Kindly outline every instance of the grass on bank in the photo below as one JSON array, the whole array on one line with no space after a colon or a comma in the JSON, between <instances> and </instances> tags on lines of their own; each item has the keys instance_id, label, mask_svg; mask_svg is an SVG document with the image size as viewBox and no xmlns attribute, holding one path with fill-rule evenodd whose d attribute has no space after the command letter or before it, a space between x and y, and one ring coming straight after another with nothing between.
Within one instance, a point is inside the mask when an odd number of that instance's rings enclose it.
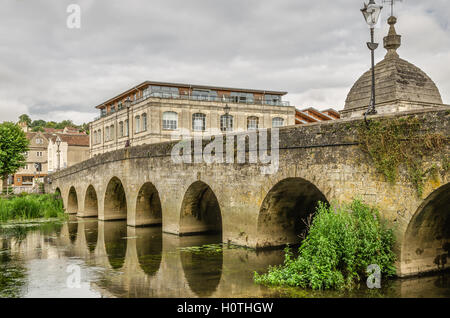
<instances>
[{"instance_id":1,"label":"grass on bank","mask_svg":"<svg viewBox=\"0 0 450 318\"><path fill-rule=\"evenodd\" d=\"M7 198L3 197L0 197L0 222L5 222L13 220L28 220L42 218L62 218L65 216L62 201L58 195L50 194L26 194L24 195L20 195Z\"/></svg>"},{"instance_id":2,"label":"grass on bank","mask_svg":"<svg viewBox=\"0 0 450 318\"><path fill-rule=\"evenodd\" d=\"M375 263L380 267L383 278L393 276L396 272L394 264L395 256L393 249L395 240L393 231L381 220L379 212L358 200L355 200L349 204L339 207L331 207L321 203L319 204L305 240L301 244L298 257L294 257L291 249L286 247L284 265L269 267L268 273L264 274L255 273L254 282L270 286L286 286L308 288L316 290L335 289L350 289L369 276L366 272L368 266Z\"/></svg>"}]
</instances>

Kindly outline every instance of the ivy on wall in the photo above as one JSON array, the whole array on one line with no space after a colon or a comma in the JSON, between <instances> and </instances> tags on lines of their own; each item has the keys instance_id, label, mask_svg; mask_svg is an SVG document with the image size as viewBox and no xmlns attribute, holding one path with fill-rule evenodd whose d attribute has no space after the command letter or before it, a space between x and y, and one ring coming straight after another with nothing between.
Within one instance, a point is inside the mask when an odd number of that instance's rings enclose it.
<instances>
[{"instance_id":1,"label":"ivy on wall","mask_svg":"<svg viewBox=\"0 0 450 318\"><path fill-rule=\"evenodd\" d=\"M428 133L423 128L419 119L411 116L406 118L399 118L392 120L373 120L367 123L362 123L357 125L357 137L362 151L368 154L373 161L378 172L384 175L390 183L395 183L398 177L400 166L405 166L406 176L416 189L419 197L422 196L425 182L431 178L436 176L441 171L446 173L449 169L449 161L445 152L447 139L443 134L437 133ZM424 163L424 157L440 154L442 159L441 166L435 164L426 169Z\"/></svg>"}]
</instances>

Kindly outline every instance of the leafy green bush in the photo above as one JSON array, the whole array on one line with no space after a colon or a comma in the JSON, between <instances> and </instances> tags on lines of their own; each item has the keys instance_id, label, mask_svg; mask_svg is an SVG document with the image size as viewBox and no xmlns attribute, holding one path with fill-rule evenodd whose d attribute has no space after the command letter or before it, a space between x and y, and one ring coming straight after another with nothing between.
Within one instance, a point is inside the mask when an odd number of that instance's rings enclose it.
<instances>
[{"instance_id":1,"label":"leafy green bush","mask_svg":"<svg viewBox=\"0 0 450 318\"><path fill-rule=\"evenodd\" d=\"M360 281L367 276L366 270L368 265L376 264L380 267L383 277L389 277L395 275L395 255L392 250L395 241L394 234L380 218L379 212L355 199L351 204L334 208L321 203L320 202L306 238L302 243L299 249L299 256L295 259L291 250L287 247L283 266L269 267L268 273L262 275L255 273L254 279L256 283L271 285L293 286L316 289L351 289Z\"/></svg>"},{"instance_id":2,"label":"leafy green bush","mask_svg":"<svg viewBox=\"0 0 450 318\"><path fill-rule=\"evenodd\" d=\"M7 198L0 198L0 221L3 222L10 220L21 220L41 218L47 218L64 217L64 211L62 202L59 197L52 194L40 195L30 194L28 195L21 195L6 199Z\"/></svg>"}]
</instances>

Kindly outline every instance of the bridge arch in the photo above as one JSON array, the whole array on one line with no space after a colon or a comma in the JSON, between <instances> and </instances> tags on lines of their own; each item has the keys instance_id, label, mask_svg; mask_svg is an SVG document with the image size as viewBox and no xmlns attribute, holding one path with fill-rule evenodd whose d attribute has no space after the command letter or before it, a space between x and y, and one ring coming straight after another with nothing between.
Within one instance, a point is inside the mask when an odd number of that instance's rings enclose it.
<instances>
[{"instance_id":1,"label":"bridge arch","mask_svg":"<svg viewBox=\"0 0 450 318\"><path fill-rule=\"evenodd\" d=\"M95 189L92 185L89 185L86 191L85 197L84 208L83 216L85 217L90 216L97 216L98 214L98 204L97 193Z\"/></svg>"},{"instance_id":2,"label":"bridge arch","mask_svg":"<svg viewBox=\"0 0 450 318\"><path fill-rule=\"evenodd\" d=\"M162 223L162 213L161 202L158 190L156 188L153 183L147 182L143 184L138 193L136 201L135 226L150 225L158 225Z\"/></svg>"},{"instance_id":3,"label":"bridge arch","mask_svg":"<svg viewBox=\"0 0 450 318\"><path fill-rule=\"evenodd\" d=\"M419 207L409 223L405 233L402 246L401 257L402 262L401 266L403 275L413 275L422 272L443 270L450 267L450 182L430 194Z\"/></svg>"},{"instance_id":4,"label":"bridge arch","mask_svg":"<svg viewBox=\"0 0 450 318\"><path fill-rule=\"evenodd\" d=\"M76 190L74 186L72 186L69 191L67 203L67 213L72 214L74 214L78 212L78 198Z\"/></svg>"},{"instance_id":5,"label":"bridge arch","mask_svg":"<svg viewBox=\"0 0 450 318\"><path fill-rule=\"evenodd\" d=\"M314 213L317 205L319 201L329 203L323 193L313 184L305 179L296 177L297 178L287 178L280 181L272 187L265 197L261 205L258 219L256 248L266 248L282 246L288 244L297 244L301 242L300 236L304 231L306 227L302 220Z\"/></svg>"},{"instance_id":6,"label":"bridge arch","mask_svg":"<svg viewBox=\"0 0 450 318\"><path fill-rule=\"evenodd\" d=\"M114 177L109 180L105 193L104 200L104 214L103 216L104 220L122 220L127 218L127 200L126 196L125 189L121 180L117 177Z\"/></svg>"},{"instance_id":7,"label":"bridge arch","mask_svg":"<svg viewBox=\"0 0 450 318\"><path fill-rule=\"evenodd\" d=\"M126 255L127 241L127 227L126 222L122 221L115 221L113 222L104 222L103 230L105 250L107 255L110 266L114 269L118 269L122 268L125 262Z\"/></svg>"},{"instance_id":8,"label":"bridge arch","mask_svg":"<svg viewBox=\"0 0 450 318\"><path fill-rule=\"evenodd\" d=\"M189 235L203 233L222 233L222 218L220 206L216 196L210 187L205 183L201 181L197 181L191 184L184 195L181 207L179 231L179 235Z\"/></svg>"}]
</instances>

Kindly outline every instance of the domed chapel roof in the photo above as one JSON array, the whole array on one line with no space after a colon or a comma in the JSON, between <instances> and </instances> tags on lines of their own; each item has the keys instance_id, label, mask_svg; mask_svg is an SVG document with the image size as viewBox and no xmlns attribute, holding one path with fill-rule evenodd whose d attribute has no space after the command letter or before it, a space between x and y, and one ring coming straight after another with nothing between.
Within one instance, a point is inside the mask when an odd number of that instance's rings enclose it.
<instances>
[{"instance_id":1,"label":"domed chapel roof","mask_svg":"<svg viewBox=\"0 0 450 318\"><path fill-rule=\"evenodd\" d=\"M440 93L436 85L426 73L414 65L400 58L397 51L401 44L401 36L397 35L394 24L398 21L395 17L391 16L388 20L390 27L389 33L384 39L384 46L387 51L385 58L375 66L376 100L376 105L398 101L404 101L420 103L443 104ZM350 110L360 108L367 108L370 102L371 96L371 87L372 81L371 70L369 70L358 79L351 89L346 100L344 110Z\"/></svg>"}]
</instances>

